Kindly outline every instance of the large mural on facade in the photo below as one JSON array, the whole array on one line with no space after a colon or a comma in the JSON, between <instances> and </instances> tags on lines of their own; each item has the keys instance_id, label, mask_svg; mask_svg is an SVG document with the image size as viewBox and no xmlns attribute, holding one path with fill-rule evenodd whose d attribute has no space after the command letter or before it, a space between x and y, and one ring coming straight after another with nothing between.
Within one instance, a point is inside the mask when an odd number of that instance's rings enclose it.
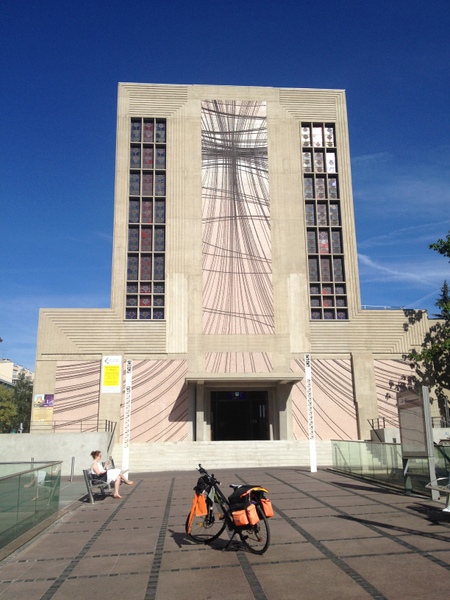
<instances>
[{"instance_id":1,"label":"large mural on facade","mask_svg":"<svg viewBox=\"0 0 450 600\"><path fill-rule=\"evenodd\" d=\"M202 101L202 203L203 231L202 235L203 255L203 328L205 334L270 334L274 332L274 320L268 170L266 102L244 101Z\"/></svg>"},{"instance_id":2,"label":"large mural on facade","mask_svg":"<svg viewBox=\"0 0 450 600\"><path fill-rule=\"evenodd\" d=\"M356 410L353 398L353 390L351 364L350 359L313 359L312 364L312 382L314 402L314 416L315 434L317 440L347 440L358 439ZM294 439L299 440L308 439L308 423L305 380L303 380L293 387L292 394L293 428ZM292 360L291 365L292 372L303 373L304 369L304 360Z\"/></svg>"},{"instance_id":3,"label":"large mural on facade","mask_svg":"<svg viewBox=\"0 0 450 600\"><path fill-rule=\"evenodd\" d=\"M54 399L53 417L55 430L68 431L96 431L97 427L101 365L100 361L59 361L57 364Z\"/></svg>"},{"instance_id":4,"label":"large mural on facade","mask_svg":"<svg viewBox=\"0 0 450 600\"><path fill-rule=\"evenodd\" d=\"M187 440L188 395L185 380L187 369L187 362L180 360L143 360L133 362L132 388L131 429L131 442L178 442Z\"/></svg>"}]
</instances>

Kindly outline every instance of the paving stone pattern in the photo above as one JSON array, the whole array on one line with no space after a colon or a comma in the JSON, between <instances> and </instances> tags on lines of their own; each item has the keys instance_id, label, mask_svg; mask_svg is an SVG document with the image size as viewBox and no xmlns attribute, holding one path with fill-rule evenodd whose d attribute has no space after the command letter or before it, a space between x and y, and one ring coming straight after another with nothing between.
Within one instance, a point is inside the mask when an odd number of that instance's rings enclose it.
<instances>
[{"instance_id":1,"label":"paving stone pattern","mask_svg":"<svg viewBox=\"0 0 450 600\"><path fill-rule=\"evenodd\" d=\"M108 497L92 505L79 500L70 505L70 510L46 530L0 562L0 600L57 600L111 597L130 600L213 600L217 599L250 600L310 599L407 600L446 597L450 584L450 515L442 512L444 503L397 493L324 470L314 473L298 468L259 468L216 472L226 494L230 483L261 484L268 488L275 510L275 517L270 519L271 545L264 556L254 555L237 546L222 553L228 539L225 533L209 546L192 544L184 535L184 523L191 504L197 472L150 473L137 476L133 487L122 486L123 500ZM213 465L204 464L209 470L214 471Z\"/></svg>"}]
</instances>

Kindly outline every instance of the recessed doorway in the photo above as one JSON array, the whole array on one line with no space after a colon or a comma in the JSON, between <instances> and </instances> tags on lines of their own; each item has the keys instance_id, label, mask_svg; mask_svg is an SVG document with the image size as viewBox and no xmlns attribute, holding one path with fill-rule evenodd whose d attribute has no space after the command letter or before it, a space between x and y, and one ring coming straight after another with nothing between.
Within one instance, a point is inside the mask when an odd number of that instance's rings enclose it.
<instances>
[{"instance_id":1,"label":"recessed doorway","mask_svg":"<svg viewBox=\"0 0 450 600\"><path fill-rule=\"evenodd\" d=\"M267 391L211 391L211 435L213 441L242 440L269 440L268 423L268 410Z\"/></svg>"}]
</instances>

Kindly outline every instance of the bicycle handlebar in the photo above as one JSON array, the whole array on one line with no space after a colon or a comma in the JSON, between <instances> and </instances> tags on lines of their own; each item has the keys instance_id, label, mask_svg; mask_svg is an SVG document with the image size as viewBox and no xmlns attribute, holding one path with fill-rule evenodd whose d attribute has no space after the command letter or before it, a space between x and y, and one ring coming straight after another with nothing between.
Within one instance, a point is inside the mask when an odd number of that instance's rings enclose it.
<instances>
[{"instance_id":1,"label":"bicycle handlebar","mask_svg":"<svg viewBox=\"0 0 450 600\"><path fill-rule=\"evenodd\" d=\"M209 474L199 463L199 468L197 469L201 475L202 475L208 478L208 481L212 484L216 484L220 485L220 481L219 481L215 478L214 474Z\"/></svg>"}]
</instances>

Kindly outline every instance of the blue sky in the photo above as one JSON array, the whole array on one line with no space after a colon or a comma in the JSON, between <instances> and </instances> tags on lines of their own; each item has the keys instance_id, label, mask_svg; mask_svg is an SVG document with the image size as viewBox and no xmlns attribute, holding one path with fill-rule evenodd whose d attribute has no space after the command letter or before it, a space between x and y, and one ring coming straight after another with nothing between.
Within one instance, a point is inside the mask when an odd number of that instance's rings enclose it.
<instances>
[{"instance_id":1,"label":"blue sky","mask_svg":"<svg viewBox=\"0 0 450 600\"><path fill-rule=\"evenodd\" d=\"M2 257L0 264L0 356L34 369L38 316L40 307L109 307L110 299L117 82L212 84L345 89L347 97L362 305L426 308L431 314L445 278L450 282L450 263L427 247L450 231L450 6L447 0L343 0L258 2L230 0L226 3L136 0L0 0L0 197L1 201L0 226Z\"/></svg>"}]
</instances>

